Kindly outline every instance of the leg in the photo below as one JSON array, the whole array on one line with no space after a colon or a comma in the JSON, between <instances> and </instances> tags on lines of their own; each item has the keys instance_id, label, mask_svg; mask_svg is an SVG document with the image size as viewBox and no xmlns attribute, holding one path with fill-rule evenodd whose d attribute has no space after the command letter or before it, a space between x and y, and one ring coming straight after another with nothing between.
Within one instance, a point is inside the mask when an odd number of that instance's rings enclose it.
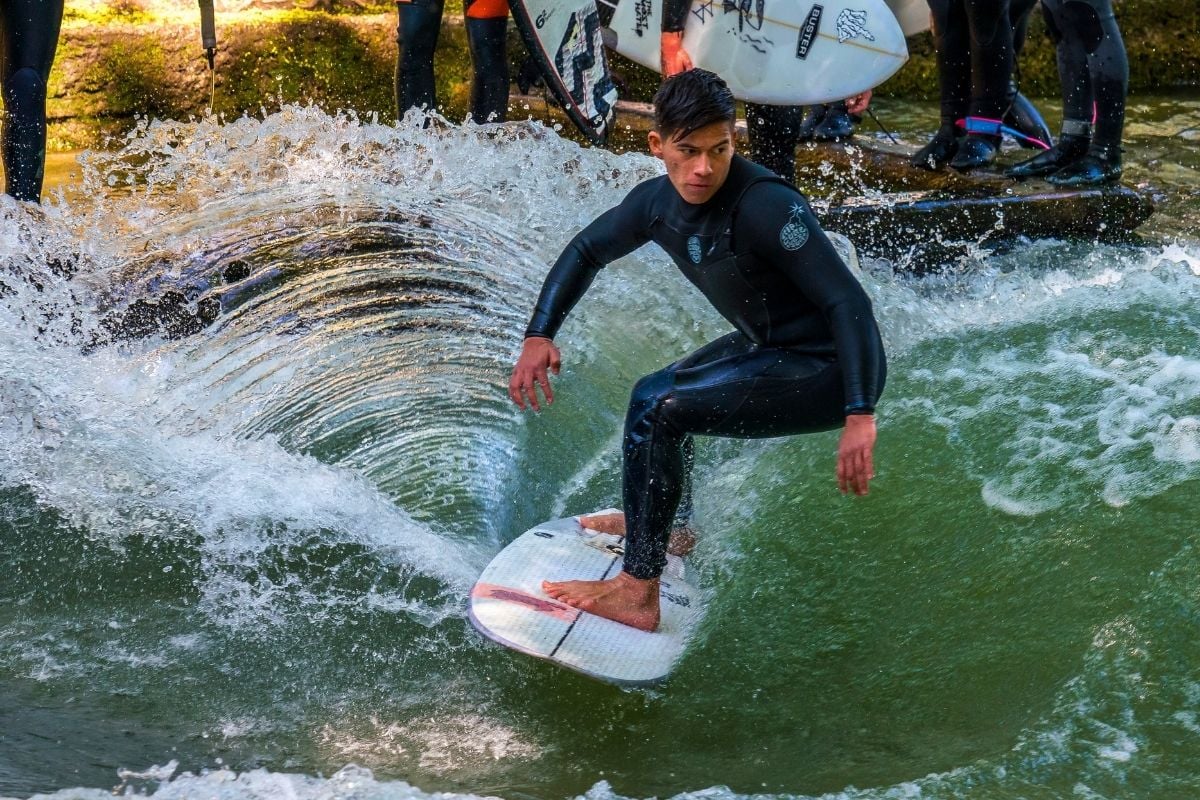
<instances>
[{"instance_id":1,"label":"leg","mask_svg":"<svg viewBox=\"0 0 1200 800\"><path fill-rule=\"evenodd\" d=\"M747 126L751 159L789 181L795 181L795 149L800 137L800 129L804 114L804 106L771 106L746 103Z\"/></svg>"},{"instance_id":2,"label":"leg","mask_svg":"<svg viewBox=\"0 0 1200 800\"><path fill-rule=\"evenodd\" d=\"M968 114L970 99L970 54L966 15L961 0L929 0L941 100L941 123L938 131L930 142L913 156L911 162L913 166L930 170L941 170L956 154L961 137L957 122Z\"/></svg>"},{"instance_id":3,"label":"leg","mask_svg":"<svg viewBox=\"0 0 1200 800\"><path fill-rule=\"evenodd\" d=\"M681 476L681 496L674 517L667 547L667 552L680 557L688 555L695 546L697 539L696 534L692 527L692 518L694 513L693 492L693 476L695 461L695 439L689 435L683 439L683 468ZM601 514L585 515L578 517L581 526L587 529L624 537L626 533L625 513L619 511Z\"/></svg>"},{"instance_id":4,"label":"leg","mask_svg":"<svg viewBox=\"0 0 1200 800\"><path fill-rule=\"evenodd\" d=\"M1000 146L999 124L1008 105L1008 94L1013 62L1012 47L1012 31L1007 0L964 0L971 42L971 86L970 117L996 123L995 132L970 131L949 166L964 171L988 165L994 161Z\"/></svg>"},{"instance_id":5,"label":"leg","mask_svg":"<svg viewBox=\"0 0 1200 800\"><path fill-rule=\"evenodd\" d=\"M471 112L474 123L503 122L507 116L509 88L508 63L506 49L508 7L506 0L465 0L465 24L474 69L471 99Z\"/></svg>"},{"instance_id":6,"label":"leg","mask_svg":"<svg viewBox=\"0 0 1200 800\"><path fill-rule=\"evenodd\" d=\"M432 110L436 108L436 90L434 78L433 61L440 29L444 0L397 0L398 11L396 83L396 104L397 118L402 117L411 107Z\"/></svg>"},{"instance_id":7,"label":"leg","mask_svg":"<svg viewBox=\"0 0 1200 800\"><path fill-rule=\"evenodd\" d=\"M1073 53L1072 62L1085 62L1086 68L1080 72L1080 80L1086 79L1091 90L1093 127L1091 141L1086 155L1054 172L1048 180L1059 185L1090 185L1114 181L1121 175L1121 146L1128 78L1128 63L1123 41L1113 13L1110 0L1066 0L1062 5L1061 22L1063 39L1059 52L1068 49Z\"/></svg>"},{"instance_id":8,"label":"leg","mask_svg":"<svg viewBox=\"0 0 1200 800\"><path fill-rule=\"evenodd\" d=\"M657 580L665 564L667 537L681 495L684 470L684 442L691 433L750 438L789 435L835 428L844 422L844 394L841 371L835 361L781 348L756 347L738 333L725 336L678 363L640 380L634 389L626 421L624 449L624 499L627 518L626 551L623 574L611 581L578 581L543 584L548 594L570 604L638 628L653 629L658 621Z\"/></svg>"},{"instance_id":9,"label":"leg","mask_svg":"<svg viewBox=\"0 0 1200 800\"><path fill-rule=\"evenodd\" d=\"M1005 174L1015 178L1044 177L1081 158L1087 151L1091 138L1092 92L1087 69L1086 55L1076 48L1067 45L1064 34L1063 0L1043 0L1042 7L1049 35L1056 46L1064 113L1060 137L1052 148L1008 169Z\"/></svg>"},{"instance_id":10,"label":"leg","mask_svg":"<svg viewBox=\"0 0 1200 800\"><path fill-rule=\"evenodd\" d=\"M46 134L46 88L56 49L63 11L63 0L11 0L0 7L0 45L3 49L0 70L3 79L2 90L6 114L0 141L6 177L6 192L18 200L39 202L44 176Z\"/></svg>"}]
</instances>

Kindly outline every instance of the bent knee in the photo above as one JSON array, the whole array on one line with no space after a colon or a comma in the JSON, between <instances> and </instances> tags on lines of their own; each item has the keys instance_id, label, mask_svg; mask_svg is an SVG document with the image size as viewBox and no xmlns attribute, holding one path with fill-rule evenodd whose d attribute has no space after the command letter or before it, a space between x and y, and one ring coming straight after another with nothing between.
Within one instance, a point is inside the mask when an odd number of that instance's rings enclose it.
<instances>
[{"instance_id":1,"label":"bent knee","mask_svg":"<svg viewBox=\"0 0 1200 800\"><path fill-rule=\"evenodd\" d=\"M28 113L32 110L44 108L46 100L46 83L40 74L33 68L28 67L17 70L4 84L4 100L9 114L17 114Z\"/></svg>"}]
</instances>

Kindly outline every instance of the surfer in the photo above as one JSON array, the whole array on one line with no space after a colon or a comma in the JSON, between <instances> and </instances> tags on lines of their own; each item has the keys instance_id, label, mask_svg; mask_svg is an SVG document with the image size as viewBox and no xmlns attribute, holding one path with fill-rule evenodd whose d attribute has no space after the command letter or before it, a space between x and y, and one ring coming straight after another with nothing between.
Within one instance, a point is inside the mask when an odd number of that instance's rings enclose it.
<instances>
[{"instance_id":1,"label":"surfer","mask_svg":"<svg viewBox=\"0 0 1200 800\"><path fill-rule=\"evenodd\" d=\"M1007 175L1018 178L1045 177L1051 183L1067 186L1092 185L1116 181L1122 173L1121 144L1129 70L1126 52L1110 0L1043 0L1042 6L1051 38L1056 44L1064 112L1060 138L1053 148L1009 169Z\"/></svg>"},{"instance_id":2,"label":"surfer","mask_svg":"<svg viewBox=\"0 0 1200 800\"><path fill-rule=\"evenodd\" d=\"M667 539L685 479L684 442L692 434L747 438L783 436L842 428L836 474L840 491L862 495L868 492L876 434L874 407L885 381L885 357L869 299L820 228L803 195L781 178L735 154L734 99L725 83L712 73L694 68L665 80L655 98L655 125L648 138L651 152L664 161L667 174L638 184L619 205L601 215L570 241L545 280L509 383L509 396L519 407L540 409L538 389L547 405L554 400L548 373L558 373L562 355L552 339L602 267L651 241L656 242L736 330L637 382L628 405L623 444L623 499L626 529L624 568L615 578L599 581L544 582L543 591L562 602L643 630L655 630L659 621L659 577L664 567Z\"/></svg>"},{"instance_id":3,"label":"surfer","mask_svg":"<svg viewBox=\"0 0 1200 800\"><path fill-rule=\"evenodd\" d=\"M44 176L46 139L46 107L47 85L56 50L64 7L63 0L6 0L0 7L0 26L2 33L0 68L5 115L0 142L5 173L5 192L18 200L39 202Z\"/></svg>"},{"instance_id":4,"label":"surfer","mask_svg":"<svg viewBox=\"0 0 1200 800\"><path fill-rule=\"evenodd\" d=\"M1048 148L1050 138L1048 129L1037 110L1019 93L1012 79L1015 55L1023 44L1026 20L1037 0L929 0L941 98L941 126L931 140L912 157L912 166L937 171L947 165L962 172L992 164L999 150L1003 128L1009 128L1022 144Z\"/></svg>"},{"instance_id":5,"label":"surfer","mask_svg":"<svg viewBox=\"0 0 1200 800\"><path fill-rule=\"evenodd\" d=\"M508 6L506 0L464 0L465 25L474 71L471 92L471 115L474 123L503 122L507 117L509 82L506 48ZM436 101L433 60L441 25L444 0L397 0L398 11L396 85L397 116L402 116L410 108L435 109Z\"/></svg>"}]
</instances>

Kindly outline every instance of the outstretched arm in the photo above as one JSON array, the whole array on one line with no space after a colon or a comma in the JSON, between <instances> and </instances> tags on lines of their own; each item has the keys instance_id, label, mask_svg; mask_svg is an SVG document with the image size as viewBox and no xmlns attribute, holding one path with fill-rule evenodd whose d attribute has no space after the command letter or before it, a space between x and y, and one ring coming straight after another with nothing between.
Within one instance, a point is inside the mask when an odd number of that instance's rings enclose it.
<instances>
[{"instance_id":1,"label":"outstretched arm","mask_svg":"<svg viewBox=\"0 0 1200 800\"><path fill-rule=\"evenodd\" d=\"M736 236L755 243L755 253L779 267L825 317L831 329L844 379L846 425L839 444L837 478L842 493L866 494L873 471L873 449L876 439L874 413L885 357L879 332L868 295L833 247L803 197L790 188L779 184L764 184L753 188L755 214L740 214ZM742 230L743 218L749 228Z\"/></svg>"},{"instance_id":2,"label":"outstretched arm","mask_svg":"<svg viewBox=\"0 0 1200 800\"><path fill-rule=\"evenodd\" d=\"M652 191L643 184L631 192L621 204L605 213L572 239L553 266L544 283L526 331L523 347L510 379L509 396L523 410L527 404L536 411L541 410L535 387L540 387L547 406L554 401L548 373L559 373L562 355L552 340L569 313L583 296L603 266L631 252L648 240L649 202Z\"/></svg>"}]
</instances>

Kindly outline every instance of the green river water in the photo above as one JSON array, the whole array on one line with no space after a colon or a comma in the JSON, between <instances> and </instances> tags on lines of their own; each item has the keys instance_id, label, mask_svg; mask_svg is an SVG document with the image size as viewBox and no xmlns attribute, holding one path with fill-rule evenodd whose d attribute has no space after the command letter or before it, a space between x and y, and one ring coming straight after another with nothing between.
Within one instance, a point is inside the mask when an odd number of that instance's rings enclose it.
<instances>
[{"instance_id":1,"label":"green river water","mask_svg":"<svg viewBox=\"0 0 1200 800\"><path fill-rule=\"evenodd\" d=\"M647 248L607 269L564 330L558 402L539 417L518 414L503 391L527 315L548 265L573 233L660 167L645 155L581 148L534 122L487 128L383 126L294 106L258 119L146 124L117 150L80 155L70 194L33 212L0 200L4 295L0 314L0 795L99 798L130 791L166 798L425 798L439 792L514 800L787 797L962 800L1200 798L1200 100L1135 98L1127 134L1128 182L1155 191L1160 208L1137 242L1113 246L1037 240L994 253L985 244L933 275L895 274L886 260L864 259L864 278L887 342L890 366L871 496L846 500L834 488L835 434L759 442L704 440L698 449L696 566L709 597L705 622L670 681L652 690L623 691L483 643L465 620L465 594L480 569L508 541L539 520L613 504L619 497L619 432L633 380L725 330L659 251ZM189 337L106 343L104 315L173 288L223 308L214 325ZM879 116L914 144L931 124L931 109L882 104Z\"/></svg>"}]
</instances>

